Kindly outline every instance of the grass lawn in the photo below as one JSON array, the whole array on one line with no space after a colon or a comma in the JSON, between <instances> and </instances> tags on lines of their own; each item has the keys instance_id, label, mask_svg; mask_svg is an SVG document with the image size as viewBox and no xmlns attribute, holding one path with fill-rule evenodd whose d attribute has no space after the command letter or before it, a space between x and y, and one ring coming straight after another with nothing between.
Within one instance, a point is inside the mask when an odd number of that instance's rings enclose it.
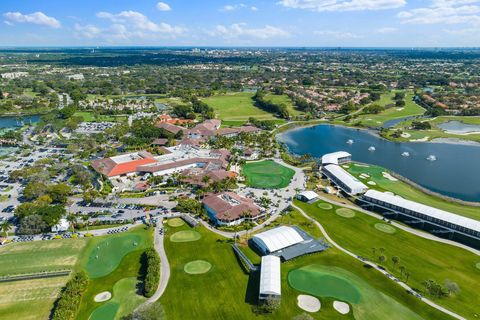
<instances>
[{"instance_id":1,"label":"grass lawn","mask_svg":"<svg viewBox=\"0 0 480 320\"><path fill-rule=\"evenodd\" d=\"M252 98L255 93L249 92L243 92L239 93L231 93L212 96L202 100L213 108L219 119L224 120L248 120L249 117L254 117L260 120L273 119L277 118L272 114L262 110L254 106L254 102Z\"/></svg>"},{"instance_id":2,"label":"grass lawn","mask_svg":"<svg viewBox=\"0 0 480 320\"><path fill-rule=\"evenodd\" d=\"M64 269L75 269L80 255L89 240L84 239L68 239L19 243L12 243L0 248L0 275L27 273ZM68 277L49 278L0 283L0 319L47 319L55 301L60 291L67 281Z\"/></svg>"},{"instance_id":3,"label":"grass lawn","mask_svg":"<svg viewBox=\"0 0 480 320\"><path fill-rule=\"evenodd\" d=\"M147 248L152 246L153 239L152 234L152 229L147 229L143 226L139 226L128 232L107 236L92 238L81 260L82 265L90 275L91 279L87 290L82 300L78 320L87 320L94 311L96 319L109 320L118 319L132 311L144 298L137 292L138 280L141 275L141 266L140 261L143 251ZM102 249L103 254L116 261L115 265L112 270L112 264L108 264L104 267L106 259L97 259L93 261L98 265L92 265L91 257L96 255L98 246ZM113 295L110 301L96 303L94 300L95 295L104 291L110 291ZM137 246L131 246L131 241L137 241ZM108 248L103 249L103 246L107 247L105 241L109 241ZM104 275L100 277L95 277L101 274Z\"/></svg>"},{"instance_id":4,"label":"grass lawn","mask_svg":"<svg viewBox=\"0 0 480 320\"><path fill-rule=\"evenodd\" d=\"M392 138L393 140L400 141L405 141L421 139L425 139L429 141L433 139L440 138L453 138L462 140L466 140L480 142L480 134L458 134L448 133L444 131L436 125L443 123L454 120L470 124L476 125L480 124L480 117L454 116L441 116L433 119L425 120L430 122L433 128L429 130L410 130L412 120L405 121L400 123L395 126L395 129L400 129L404 132L409 134L411 136L407 138Z\"/></svg>"},{"instance_id":5,"label":"grass lawn","mask_svg":"<svg viewBox=\"0 0 480 320\"><path fill-rule=\"evenodd\" d=\"M289 168L283 166L271 160L266 160L268 161L252 162L247 163L242 167L242 172L246 178L247 185L252 187L264 189L276 189L283 188L288 186L295 173L295 171Z\"/></svg>"},{"instance_id":6,"label":"grass lawn","mask_svg":"<svg viewBox=\"0 0 480 320\"><path fill-rule=\"evenodd\" d=\"M275 104L284 104L286 105L290 115L293 116L303 115L305 113L301 111L297 109L296 109L292 101L289 96L285 94L281 95L267 94L265 97L265 99Z\"/></svg>"},{"instance_id":7,"label":"grass lawn","mask_svg":"<svg viewBox=\"0 0 480 320\"><path fill-rule=\"evenodd\" d=\"M368 187L381 191L390 191L407 199L421 203L447 211L475 219L480 220L480 208L447 201L442 199L425 193L420 190L413 187L408 184L401 181L393 181L383 176L383 172L388 172L388 170L378 166L370 165L368 167L351 164L347 170L349 172L360 180L365 182L368 180L374 181L377 185ZM363 173L367 173L370 177L370 179L363 179L359 177Z\"/></svg>"},{"instance_id":8,"label":"grass lawn","mask_svg":"<svg viewBox=\"0 0 480 320\"><path fill-rule=\"evenodd\" d=\"M328 233L338 244L355 253L377 262L380 255L380 248L384 249L386 260L382 265L400 279L405 279L399 266L404 266L406 271L410 273L408 284L420 291L425 291L422 282L429 279L433 279L442 285L446 279L456 282L460 288L460 293L440 299L428 296L437 303L469 319L476 318L475 314L479 315L480 296L477 288L480 281L480 272L475 265L480 261L480 257L463 249L421 238L399 229L389 226L396 231L392 233L386 233L376 227L380 220L359 212L352 218L348 219L335 214L336 205L330 210L323 210L314 204L310 205L296 201L295 203L322 224ZM401 260L395 266L391 258L396 255ZM375 255L372 248L376 248Z\"/></svg>"},{"instance_id":9,"label":"grass lawn","mask_svg":"<svg viewBox=\"0 0 480 320\"><path fill-rule=\"evenodd\" d=\"M365 126L374 127L380 126L387 121L395 119L424 114L425 109L413 102L413 93L407 93L404 100L405 102L405 107L399 108L393 106L378 114L365 114L360 116L354 120L355 123L359 121ZM384 106L395 103L393 99L395 92L390 93L381 95L381 99L373 103L378 105Z\"/></svg>"},{"instance_id":10,"label":"grass lawn","mask_svg":"<svg viewBox=\"0 0 480 320\"><path fill-rule=\"evenodd\" d=\"M288 275L289 271L313 264L320 265L329 269L336 267L346 270L363 281L368 282L373 291L380 290L379 295L385 295L385 306L376 307L383 310L387 309L398 313L399 317L403 315L410 315L414 312L425 319L450 319L442 314L432 309L391 282L374 270L363 267L363 264L332 248L322 253L303 257L282 264L282 300L280 309L274 313L261 316L257 315L251 310L257 302L258 290L258 275L250 276L244 273L232 250L229 241L209 231L203 227L197 227L196 231L203 235L199 241L182 243L168 241L169 237L180 228L167 228L165 245L171 268L171 275L169 284L166 291L160 300L169 319L181 319L186 317L196 319L290 319L303 313L297 305L297 296L303 293L292 288L288 285ZM351 313L345 316L341 315L332 308L333 299L329 297L320 297L322 304L320 312L310 314L315 319L354 319ZM212 264L212 268L205 274L190 275L184 272L184 265L193 260L204 260ZM294 222L315 237L321 236L319 230L312 224L294 212L290 217L282 217L281 220ZM387 319L379 316L367 320ZM191 230L186 224L182 229ZM409 307L412 311L408 311L405 306ZM405 316L401 319L409 319Z\"/></svg>"}]
</instances>

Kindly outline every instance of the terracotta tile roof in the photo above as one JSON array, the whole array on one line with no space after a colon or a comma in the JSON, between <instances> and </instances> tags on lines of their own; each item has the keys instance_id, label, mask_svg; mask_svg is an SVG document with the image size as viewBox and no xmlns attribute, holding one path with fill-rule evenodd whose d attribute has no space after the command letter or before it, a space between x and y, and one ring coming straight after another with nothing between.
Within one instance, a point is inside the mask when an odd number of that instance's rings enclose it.
<instances>
[{"instance_id":1,"label":"terracotta tile roof","mask_svg":"<svg viewBox=\"0 0 480 320\"><path fill-rule=\"evenodd\" d=\"M210 195L203 199L202 203L207 206L213 211L214 211L217 218L218 219L224 222L228 222L236 220L241 217L245 217L247 213L249 217L255 218L261 214L260 208L256 205L252 199L245 198L241 197L236 194L232 192L222 192L224 193ZM224 198L230 198L235 201L228 201ZM237 204L233 204L236 200Z\"/></svg>"},{"instance_id":2,"label":"terracotta tile roof","mask_svg":"<svg viewBox=\"0 0 480 320\"><path fill-rule=\"evenodd\" d=\"M164 138L157 138L159 139L155 139L152 143L152 145L164 146L168 143L168 139Z\"/></svg>"},{"instance_id":3,"label":"terracotta tile roof","mask_svg":"<svg viewBox=\"0 0 480 320\"><path fill-rule=\"evenodd\" d=\"M164 122L160 122L155 125L158 129L159 128L163 129L171 133L175 134L179 132L180 131L184 131L185 133L186 129L185 128L168 123Z\"/></svg>"},{"instance_id":4,"label":"terracotta tile roof","mask_svg":"<svg viewBox=\"0 0 480 320\"><path fill-rule=\"evenodd\" d=\"M127 161L119 163L115 162L112 158L107 158L94 160L91 165L98 172L109 177L117 176L119 175L136 172L138 167L139 166L147 164L155 163L156 161L151 154L145 151L142 151L137 153L140 158L135 160Z\"/></svg>"}]
</instances>

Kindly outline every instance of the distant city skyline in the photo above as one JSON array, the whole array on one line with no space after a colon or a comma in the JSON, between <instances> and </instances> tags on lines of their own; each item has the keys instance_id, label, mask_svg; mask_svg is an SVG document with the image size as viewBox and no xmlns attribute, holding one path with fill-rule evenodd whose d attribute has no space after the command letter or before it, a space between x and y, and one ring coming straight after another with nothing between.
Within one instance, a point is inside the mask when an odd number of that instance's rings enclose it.
<instances>
[{"instance_id":1,"label":"distant city skyline","mask_svg":"<svg viewBox=\"0 0 480 320\"><path fill-rule=\"evenodd\" d=\"M1 23L0 32L0 45L5 46L252 46L347 47L480 47L480 0L318 0L208 1L150 1L112 0L71 2L58 0L25 0L21 1L3 0L0 6Z\"/></svg>"}]
</instances>

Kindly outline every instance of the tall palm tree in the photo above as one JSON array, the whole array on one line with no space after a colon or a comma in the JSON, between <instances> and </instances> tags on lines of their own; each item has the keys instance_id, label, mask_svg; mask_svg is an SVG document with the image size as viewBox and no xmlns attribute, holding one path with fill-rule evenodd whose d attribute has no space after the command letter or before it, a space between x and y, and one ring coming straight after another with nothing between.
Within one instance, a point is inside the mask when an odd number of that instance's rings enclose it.
<instances>
[{"instance_id":1,"label":"tall palm tree","mask_svg":"<svg viewBox=\"0 0 480 320\"><path fill-rule=\"evenodd\" d=\"M71 225L74 233L75 229L75 225L77 222L77 217L76 215L71 213L71 214L68 215L66 219L67 219L67 220Z\"/></svg>"},{"instance_id":2,"label":"tall palm tree","mask_svg":"<svg viewBox=\"0 0 480 320\"><path fill-rule=\"evenodd\" d=\"M83 223L85 224L87 230L87 234L89 230L88 229L88 222L89 216L87 215L83 215L81 218Z\"/></svg>"},{"instance_id":3,"label":"tall palm tree","mask_svg":"<svg viewBox=\"0 0 480 320\"><path fill-rule=\"evenodd\" d=\"M4 221L0 226L1 231L3 232L5 236L8 236L8 232L12 226L12 224L10 222L6 221Z\"/></svg>"}]
</instances>

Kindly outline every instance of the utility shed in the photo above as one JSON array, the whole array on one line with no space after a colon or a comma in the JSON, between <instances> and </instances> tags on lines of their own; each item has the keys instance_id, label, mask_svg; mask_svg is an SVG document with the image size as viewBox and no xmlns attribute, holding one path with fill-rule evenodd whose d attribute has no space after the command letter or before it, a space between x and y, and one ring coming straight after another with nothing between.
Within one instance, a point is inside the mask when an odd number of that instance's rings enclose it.
<instances>
[{"instance_id":1,"label":"utility shed","mask_svg":"<svg viewBox=\"0 0 480 320\"><path fill-rule=\"evenodd\" d=\"M281 295L281 274L280 257L270 255L266 256L263 256L261 262L260 281L259 296L259 300L264 300L269 298L280 299Z\"/></svg>"}]
</instances>

